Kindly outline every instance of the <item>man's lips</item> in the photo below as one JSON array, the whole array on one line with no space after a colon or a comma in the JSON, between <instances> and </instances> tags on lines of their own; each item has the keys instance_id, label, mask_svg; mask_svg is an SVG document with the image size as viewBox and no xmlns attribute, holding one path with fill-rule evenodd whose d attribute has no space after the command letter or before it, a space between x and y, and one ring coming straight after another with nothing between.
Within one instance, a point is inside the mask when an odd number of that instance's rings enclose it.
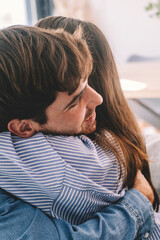
<instances>
[{"instance_id":1,"label":"man's lips","mask_svg":"<svg viewBox=\"0 0 160 240\"><path fill-rule=\"evenodd\" d=\"M84 120L86 121L84 122L89 123L93 123L95 121L96 117L96 113L95 112Z\"/></svg>"}]
</instances>

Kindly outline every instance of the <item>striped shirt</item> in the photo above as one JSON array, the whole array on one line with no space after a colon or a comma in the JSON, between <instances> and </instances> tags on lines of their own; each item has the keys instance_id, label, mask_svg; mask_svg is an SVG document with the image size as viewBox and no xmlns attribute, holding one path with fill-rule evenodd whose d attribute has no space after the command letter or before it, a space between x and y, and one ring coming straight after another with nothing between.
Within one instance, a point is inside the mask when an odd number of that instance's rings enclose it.
<instances>
[{"instance_id":1,"label":"striped shirt","mask_svg":"<svg viewBox=\"0 0 160 240\"><path fill-rule=\"evenodd\" d=\"M23 138L13 135L9 132L4 132L0 134L0 184L3 189L39 208L47 214L55 218L64 219L72 224L79 224L91 218L95 212L99 211L104 207L120 199L126 193L122 186L122 177L119 181L120 171L120 167L117 159L113 152L108 149L104 151L94 142L84 135L78 136L58 136L46 135L42 133L38 133L30 138ZM108 140L115 146L123 158L122 151L111 135L107 133ZM160 224L154 232L160 236ZM160 239L155 236L151 239ZM124 176L124 170L121 175Z\"/></svg>"}]
</instances>

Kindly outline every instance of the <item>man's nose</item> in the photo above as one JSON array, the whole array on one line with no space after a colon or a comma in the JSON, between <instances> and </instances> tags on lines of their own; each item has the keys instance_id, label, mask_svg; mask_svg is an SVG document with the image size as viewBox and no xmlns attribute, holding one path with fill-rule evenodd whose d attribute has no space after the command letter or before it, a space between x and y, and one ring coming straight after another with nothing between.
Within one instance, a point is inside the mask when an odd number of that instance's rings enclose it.
<instances>
[{"instance_id":1,"label":"man's nose","mask_svg":"<svg viewBox=\"0 0 160 240\"><path fill-rule=\"evenodd\" d=\"M89 86L87 88L86 94L87 92L86 97L88 102L87 107L87 108L92 109L101 104L102 104L103 100L102 96L95 91L94 89Z\"/></svg>"}]
</instances>

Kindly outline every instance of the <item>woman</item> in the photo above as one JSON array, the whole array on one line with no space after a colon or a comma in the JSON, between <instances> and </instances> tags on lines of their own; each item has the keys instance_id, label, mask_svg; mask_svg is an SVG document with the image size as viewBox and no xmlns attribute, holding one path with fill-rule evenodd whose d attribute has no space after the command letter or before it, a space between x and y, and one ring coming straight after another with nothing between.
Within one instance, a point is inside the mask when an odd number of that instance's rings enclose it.
<instances>
[{"instance_id":1,"label":"woman","mask_svg":"<svg viewBox=\"0 0 160 240\"><path fill-rule=\"evenodd\" d=\"M68 32L73 34L76 28L81 24L83 31L83 37L87 42L92 54L94 67L89 79L89 85L95 89L103 98L103 102L97 109L97 129L95 133L89 136L91 139L96 141L101 147L105 148L106 143L117 156L120 162L123 166L123 162L116 149L114 149L112 145L108 143L105 134L103 130L106 130L112 134L120 145L124 154L126 175L123 186L130 188L133 186L137 170L140 169L152 187L154 191L155 200L153 206L156 211L159 206L159 200L158 195L152 183L148 163L148 158L144 141L137 123L129 108L122 91L116 67L112 53L108 43L104 35L94 24L74 19L62 17L48 17L39 21L36 26L43 28L50 28L52 29L63 28Z\"/></svg>"},{"instance_id":2,"label":"woman","mask_svg":"<svg viewBox=\"0 0 160 240\"><path fill-rule=\"evenodd\" d=\"M95 25L91 23L70 18L63 17L48 17L39 21L36 26L43 28L48 28L53 29L62 28L73 34L76 28L81 25L83 32L83 37L87 42L93 58L93 70L89 78L89 85L95 89L103 98L103 102L97 109L97 128L96 132L89 135L90 139L94 140L102 149L108 148L115 153L119 161L121 168L121 172L120 177L123 176L123 170L125 167L125 176L123 179L123 187L127 187L129 189L133 186L137 170L140 169L152 187L155 199L153 205L153 207L157 212L159 208L159 197L152 183L150 173L148 162L148 158L144 141L137 123L129 108L122 91L116 67L112 53L108 43L104 35ZM109 132L119 144L122 150L123 154L121 154L119 149L114 143L114 139L108 138L105 131ZM159 239L157 232L153 238L154 239ZM124 163L122 155L124 155Z\"/></svg>"}]
</instances>

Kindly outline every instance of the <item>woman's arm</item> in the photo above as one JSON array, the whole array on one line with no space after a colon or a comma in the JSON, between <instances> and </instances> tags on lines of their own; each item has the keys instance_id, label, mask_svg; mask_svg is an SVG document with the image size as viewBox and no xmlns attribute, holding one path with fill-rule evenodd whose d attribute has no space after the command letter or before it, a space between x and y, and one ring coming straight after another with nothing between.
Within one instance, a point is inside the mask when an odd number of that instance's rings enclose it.
<instances>
[{"instance_id":1,"label":"woman's arm","mask_svg":"<svg viewBox=\"0 0 160 240\"><path fill-rule=\"evenodd\" d=\"M154 221L153 210L151 205L147 198L142 195L138 190L134 189L129 190L121 200L115 204L110 205L102 210L104 211L94 214L94 218L78 226L73 226L66 222L66 221L54 219L53 221L38 209L18 199L16 199L1 189L0 190L0 240L5 240L60 240L58 239L67 240L73 239L80 240L96 240L117 239L122 240L135 239L137 235L140 236L144 236L151 233L154 227Z\"/></svg>"}]
</instances>

